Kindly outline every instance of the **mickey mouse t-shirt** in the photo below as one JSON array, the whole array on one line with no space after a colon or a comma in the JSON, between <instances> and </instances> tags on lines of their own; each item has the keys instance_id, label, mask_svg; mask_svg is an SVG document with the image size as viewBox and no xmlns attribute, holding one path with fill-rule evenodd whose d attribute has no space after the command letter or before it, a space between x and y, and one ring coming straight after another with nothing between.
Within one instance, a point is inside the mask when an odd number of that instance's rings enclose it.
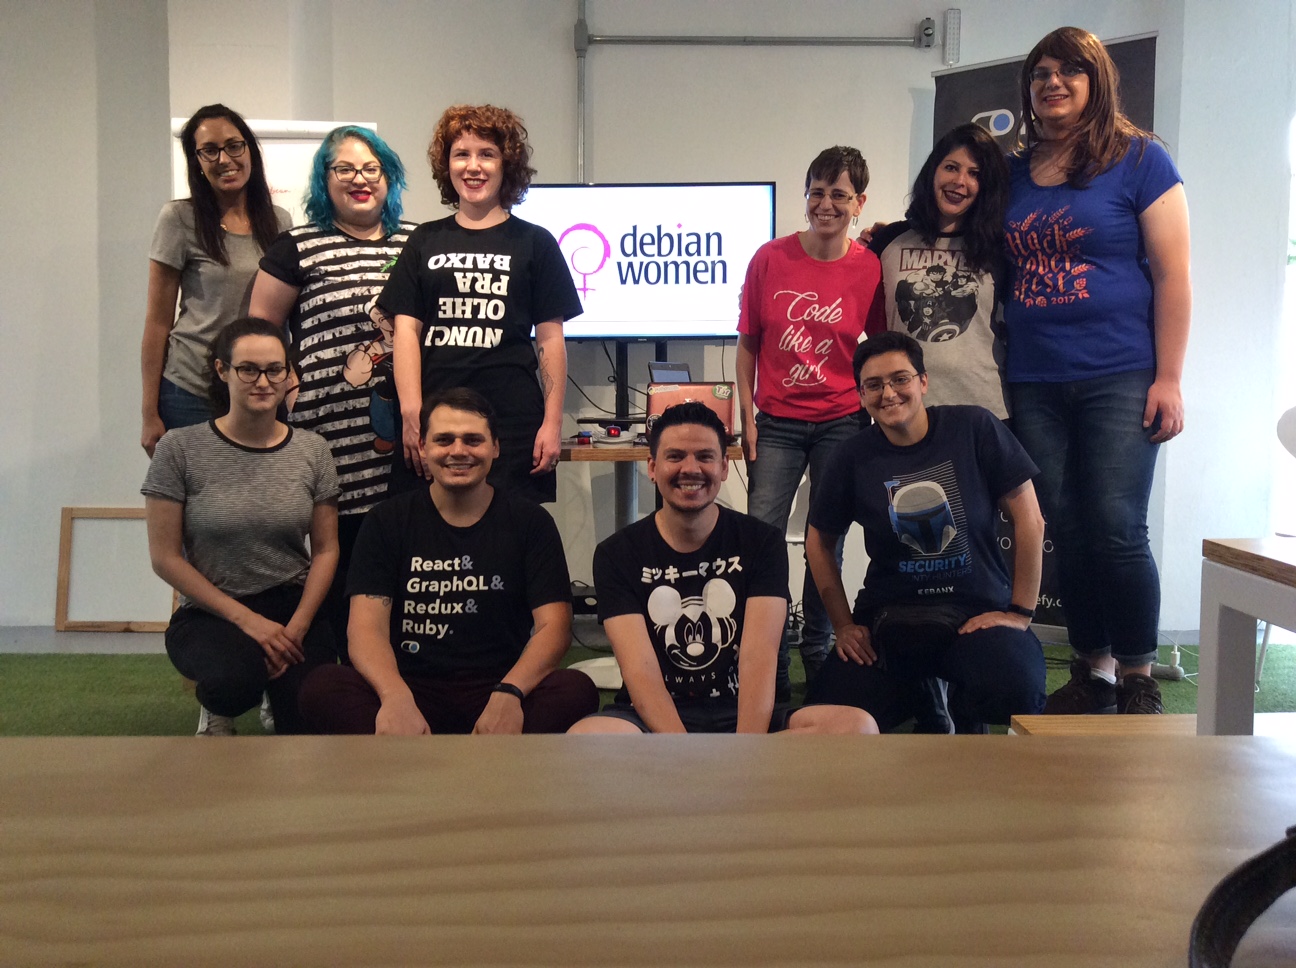
<instances>
[{"instance_id":1,"label":"mickey mouse t-shirt","mask_svg":"<svg viewBox=\"0 0 1296 968\"><path fill-rule=\"evenodd\" d=\"M715 528L700 549L689 553L676 552L661 536L653 514L607 538L596 548L593 567L600 621L623 614L643 615L667 689L673 699L713 698L733 702L738 696L738 653L746 601L753 597L788 598L788 560L783 537L775 528L744 514L720 506ZM629 701L624 688L617 701Z\"/></svg>"}]
</instances>

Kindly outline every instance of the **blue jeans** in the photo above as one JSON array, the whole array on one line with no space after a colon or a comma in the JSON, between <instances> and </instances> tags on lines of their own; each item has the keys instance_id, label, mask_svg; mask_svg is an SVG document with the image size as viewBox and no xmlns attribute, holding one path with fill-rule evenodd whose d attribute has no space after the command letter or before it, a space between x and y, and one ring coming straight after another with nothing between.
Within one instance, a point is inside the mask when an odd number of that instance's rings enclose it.
<instances>
[{"instance_id":1,"label":"blue jeans","mask_svg":"<svg viewBox=\"0 0 1296 968\"><path fill-rule=\"evenodd\" d=\"M1112 656L1124 667L1138 667L1155 660L1160 603L1159 575L1148 542L1147 513L1158 447L1149 440L1154 428L1143 429L1142 418L1154 371L1145 370L1067 383L1011 383L1014 432L1041 471L1034 483L1058 556L1062 600L1071 646L1084 658Z\"/></svg>"},{"instance_id":2,"label":"blue jeans","mask_svg":"<svg viewBox=\"0 0 1296 968\"><path fill-rule=\"evenodd\" d=\"M211 405L206 397L197 395L180 387L163 377L159 388L158 411L166 430L171 430L202 423L212 419Z\"/></svg>"},{"instance_id":3,"label":"blue jeans","mask_svg":"<svg viewBox=\"0 0 1296 968\"><path fill-rule=\"evenodd\" d=\"M756 416L757 438L757 460L749 465L748 513L785 533L793 501L803 476L809 467L812 504L817 483L825 472L832 453L841 442L855 435L861 428L858 414L819 423L776 417L759 412ZM809 676L822 664L828 653L832 629L807 563L802 591L803 637L800 649ZM785 633L780 642L777 679L780 686L788 681L789 645ZM839 540L836 551L839 566L842 558L843 543Z\"/></svg>"}]
</instances>

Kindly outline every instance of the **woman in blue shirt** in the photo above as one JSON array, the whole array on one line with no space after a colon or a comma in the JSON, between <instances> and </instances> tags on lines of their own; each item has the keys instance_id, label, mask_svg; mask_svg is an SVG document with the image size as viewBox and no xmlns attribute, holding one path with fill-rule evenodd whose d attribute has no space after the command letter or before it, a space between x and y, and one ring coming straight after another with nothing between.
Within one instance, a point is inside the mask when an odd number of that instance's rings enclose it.
<instances>
[{"instance_id":1,"label":"woman in blue shirt","mask_svg":"<svg viewBox=\"0 0 1296 968\"><path fill-rule=\"evenodd\" d=\"M1184 416L1180 382L1189 328L1191 301L1187 204L1181 178L1161 144L1119 112L1118 72L1100 41L1087 31L1067 26L1045 36L1028 55L1020 75L1025 148L1013 158L1004 245L1013 275L1006 302L1007 362L1014 430L1042 472L1035 482L1059 557L1062 596L1071 644L1076 652L1071 681L1049 698L1045 713L1162 712L1159 688L1149 675L1156 651L1160 598L1159 578L1147 538L1147 511L1158 445L1182 432Z\"/></svg>"}]
</instances>

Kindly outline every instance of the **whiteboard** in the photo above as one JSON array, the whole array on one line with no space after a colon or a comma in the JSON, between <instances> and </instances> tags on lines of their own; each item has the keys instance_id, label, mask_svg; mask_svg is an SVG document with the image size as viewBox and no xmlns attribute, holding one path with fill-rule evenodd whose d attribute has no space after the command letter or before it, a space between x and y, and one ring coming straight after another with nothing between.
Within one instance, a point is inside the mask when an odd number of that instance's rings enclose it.
<instances>
[{"instance_id":1,"label":"whiteboard","mask_svg":"<svg viewBox=\"0 0 1296 968\"><path fill-rule=\"evenodd\" d=\"M376 122L291 121L247 119L247 123L256 135L261 148L273 202L290 213L292 225L305 224L306 220L303 198L309 179L311 161L323 137L336 127L350 124L376 132ZM180 132L188 119L172 117L173 198L189 197L186 162L179 137Z\"/></svg>"}]
</instances>

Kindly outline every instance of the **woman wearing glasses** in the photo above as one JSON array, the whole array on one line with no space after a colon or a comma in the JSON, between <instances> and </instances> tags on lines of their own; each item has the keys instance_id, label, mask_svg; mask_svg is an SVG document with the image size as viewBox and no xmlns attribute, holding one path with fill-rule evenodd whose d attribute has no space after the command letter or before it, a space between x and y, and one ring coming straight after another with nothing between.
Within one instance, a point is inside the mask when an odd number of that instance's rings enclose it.
<instances>
[{"instance_id":1,"label":"woman wearing glasses","mask_svg":"<svg viewBox=\"0 0 1296 968\"><path fill-rule=\"evenodd\" d=\"M219 103L200 108L183 127L180 140L186 161L190 198L167 202L159 216L150 253L147 305L141 356L143 387L141 444L150 456L164 431L209 419L211 415L206 399L206 361L209 345L221 327L246 312L252 280L262 253L290 220L286 212L272 204L259 145L241 115Z\"/></svg>"},{"instance_id":2,"label":"woman wearing glasses","mask_svg":"<svg viewBox=\"0 0 1296 968\"><path fill-rule=\"evenodd\" d=\"M391 375L393 322L374 304L414 225L401 220L405 170L397 154L373 130L345 125L327 133L314 157L305 201L309 222L282 234L265 253L252 290L249 314L286 326L298 355L300 386L288 420L293 426L319 433L331 446L342 486L338 510L341 557L334 583L323 608L344 661L349 606L344 587L351 552L364 514L386 496L392 451L399 439L398 415Z\"/></svg>"},{"instance_id":3,"label":"woman wearing glasses","mask_svg":"<svg viewBox=\"0 0 1296 968\"><path fill-rule=\"evenodd\" d=\"M549 231L510 215L511 207L523 199L535 170L529 166L531 151L521 118L498 106L457 106L449 108L438 121L427 155L444 204L457 210L452 216L420 225L411 236L378 302L395 320L394 363L403 438L393 463L392 492L414 488L425 475L418 420L424 394L462 385L487 396L497 411L501 455L492 466L490 482L537 502L554 502L567 367L562 323L582 313L582 305L558 244Z\"/></svg>"},{"instance_id":4,"label":"woman wearing glasses","mask_svg":"<svg viewBox=\"0 0 1296 968\"><path fill-rule=\"evenodd\" d=\"M203 708L198 735L232 735L232 718L257 706L268 692L277 733L303 732L296 695L306 671L333 658L332 630L316 617L337 565L337 477L329 445L316 434L288 427L275 416L291 386L291 363L283 328L264 320L243 317L222 329L211 346L208 371L211 403L217 418L167 433L157 444L144 485L150 555L155 572L184 597L166 632L166 649L178 672L196 682L196 695Z\"/></svg>"},{"instance_id":5,"label":"woman wearing glasses","mask_svg":"<svg viewBox=\"0 0 1296 968\"><path fill-rule=\"evenodd\" d=\"M1149 674L1156 655L1160 586L1147 535L1147 510L1158 446L1181 432L1185 420L1180 381L1190 322L1188 211L1181 176L1155 136L1134 126L1119 110L1118 73L1102 43L1087 31L1067 26L1045 36L1028 55L1020 77L1025 148L1012 158L1010 199L1005 224L1005 249L1013 274L1005 309L1008 343L1007 369L1015 432L1042 472L1035 482L1057 551L1070 643L1076 652L1071 681L1049 698L1045 713L1161 713L1160 690Z\"/></svg>"},{"instance_id":6,"label":"woman wearing glasses","mask_svg":"<svg viewBox=\"0 0 1296 968\"><path fill-rule=\"evenodd\" d=\"M868 245L882 263L887 329L908 334L923 344L925 362L932 379L926 405L954 404L983 406L1002 419L1008 416L1002 373L1004 351L997 312L1003 276L1003 215L1008 193L1008 168L1000 147L982 126L971 122L954 128L939 139L915 179L905 219L877 229Z\"/></svg>"},{"instance_id":7,"label":"woman wearing glasses","mask_svg":"<svg viewBox=\"0 0 1296 968\"><path fill-rule=\"evenodd\" d=\"M808 466L813 494L835 445L860 430L860 403L851 367L853 353L871 315L881 320L879 259L848 235L863 206L869 177L867 163L857 148L839 146L823 150L810 165L805 178L807 230L766 243L757 251L747 269L740 305L737 369L743 448L749 475L748 513L785 532L794 496ZM807 567L802 598L804 625L801 653L808 682L827 657L831 627ZM781 644L775 694L783 702L789 695L789 651L786 636Z\"/></svg>"}]
</instances>

